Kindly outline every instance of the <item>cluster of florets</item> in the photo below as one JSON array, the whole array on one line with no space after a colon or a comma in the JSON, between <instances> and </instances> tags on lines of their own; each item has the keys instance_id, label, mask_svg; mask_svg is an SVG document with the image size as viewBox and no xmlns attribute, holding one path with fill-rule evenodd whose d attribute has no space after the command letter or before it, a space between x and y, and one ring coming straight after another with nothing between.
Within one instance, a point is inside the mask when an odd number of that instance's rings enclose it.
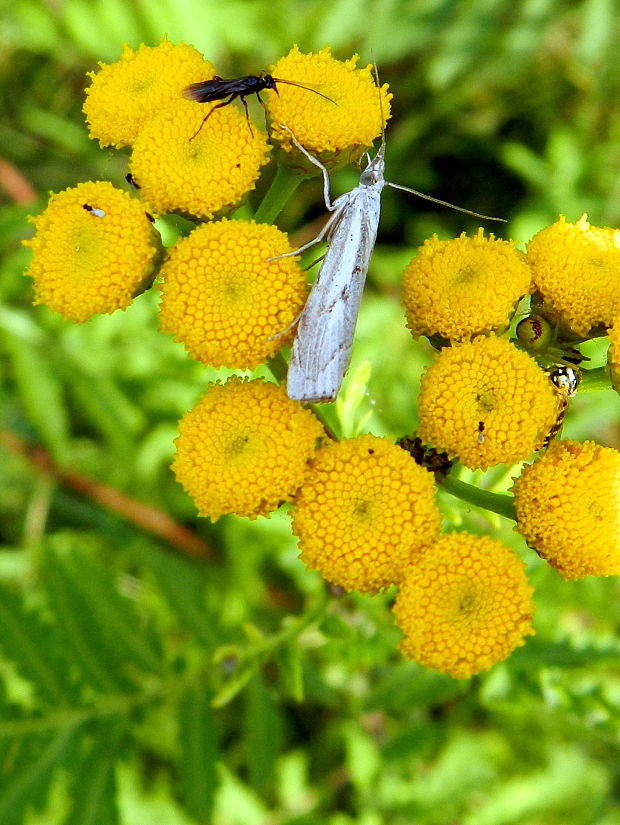
<instances>
[{"instance_id":1,"label":"cluster of florets","mask_svg":"<svg viewBox=\"0 0 620 825\"><path fill-rule=\"evenodd\" d=\"M616 383L620 372L620 247L615 230L591 227L584 217L571 224L563 218L533 237L525 253L493 235L426 240L403 274L403 300L412 337L426 336L438 353L420 382L417 437L394 440L368 435L338 441L322 423L321 412L290 399L278 383L236 376L214 385L181 421L173 470L202 514L214 520L227 513L254 519L288 503L303 562L335 586L370 594L395 586L394 618L404 633L400 648L406 657L461 678L485 669L506 657L532 632L532 594L521 559L495 539L447 530L436 500L436 490L456 463L473 470L529 462L514 483L514 515L523 538L565 578L620 573L620 452L593 444L554 440L583 362L579 347L587 338L609 333L611 375ZM130 147L129 193L102 181L84 183L53 196L46 210L36 218L31 269L37 301L78 322L123 308L155 281L160 288L160 327L183 343L190 356L209 366L246 370L267 363L291 342L307 293L305 276L284 232L270 224L228 218L255 184L275 140L289 167L307 175L309 163L290 136L331 169L358 159L382 132L390 112L391 93L374 85L371 67L357 68L357 56L341 63L326 49L307 55L295 48L270 69L274 77L290 80L265 93L271 128L269 136L237 108L216 97L201 105L183 95L191 85L216 79L215 68L191 46L170 44L165 37L157 47L124 48L121 59L92 73L84 108L91 136L105 146ZM169 211L201 223L163 254L156 219ZM513 320L526 301L531 309L515 331Z\"/></svg>"}]
</instances>

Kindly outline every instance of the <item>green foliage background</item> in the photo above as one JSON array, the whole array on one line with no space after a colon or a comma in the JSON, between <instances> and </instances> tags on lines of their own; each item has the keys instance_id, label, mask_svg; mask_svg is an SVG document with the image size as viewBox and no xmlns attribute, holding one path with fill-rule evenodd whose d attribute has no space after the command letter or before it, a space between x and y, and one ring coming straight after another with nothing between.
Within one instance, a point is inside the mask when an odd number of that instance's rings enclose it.
<instances>
[{"instance_id":1,"label":"green foliage background","mask_svg":"<svg viewBox=\"0 0 620 825\"><path fill-rule=\"evenodd\" d=\"M91 178L123 183L127 157L89 141L81 112L86 71L119 57L122 42L156 44L162 35L194 44L227 77L265 69L296 42L305 52L330 44L337 57L374 58L395 96L386 157L388 179L510 221L505 235L522 243L562 213L572 221L585 211L595 225L620 224L619 12L615 0L291 0L164 0L157 2L118 0L3 0L1 26L0 213L0 435L0 822L4 825L188 825L195 822L222 825L483 825L620 823L618 580L563 582L527 550L508 522L441 497L449 524L491 534L514 546L526 561L536 592L536 637L490 673L461 683L401 660L386 597L337 597L299 563L286 512L254 522L225 517L215 524L202 520L169 472L177 421L219 373L194 363L157 328L155 295L141 296L128 311L75 326L32 302L31 284L22 275L29 259L19 240L29 235L25 217L42 209L49 193ZM414 431L417 381L429 354L407 335L398 296L400 270L431 232L450 238L478 223L386 189L383 216L345 392L335 412L345 436L364 430L395 437ZM619 398L610 390L576 397L564 434L620 448ZM319 182L302 184L280 221L288 231L323 213ZM333 179L337 194L354 185L358 174L350 169ZM158 532L162 513L193 532ZM11 167L23 176L17 191L6 184ZM480 481L487 486L506 484L497 470ZM77 489L80 478L108 485ZM258 204L265 182L244 210ZM358 392L370 370L368 393Z\"/></svg>"}]
</instances>

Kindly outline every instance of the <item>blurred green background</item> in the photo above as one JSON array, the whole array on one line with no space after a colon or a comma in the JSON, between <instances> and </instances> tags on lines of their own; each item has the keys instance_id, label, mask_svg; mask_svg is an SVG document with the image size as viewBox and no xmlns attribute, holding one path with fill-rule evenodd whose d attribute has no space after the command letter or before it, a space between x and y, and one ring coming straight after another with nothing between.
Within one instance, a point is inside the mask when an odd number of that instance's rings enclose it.
<instances>
[{"instance_id":1,"label":"blurred green background","mask_svg":"<svg viewBox=\"0 0 620 825\"><path fill-rule=\"evenodd\" d=\"M354 825L619 824L620 604L617 579L564 583L525 548L510 522L441 497L446 524L496 536L517 550L525 561L535 590L537 637L489 673L462 683L401 660L386 597L326 594L320 578L300 565L286 512L253 522L226 516L214 524L200 518L169 470L178 419L221 372L203 368L157 330L156 295L142 295L127 311L76 326L32 302L31 282L22 276L30 255L19 243L32 232L25 217L43 209L49 193L92 178L123 185L128 156L89 141L81 110L87 71L119 57L122 43L157 45L162 35L195 45L225 78L265 70L296 43L305 52L330 44L336 57L374 61L395 96L387 136L387 179L509 221L488 228L522 244L561 213L573 221L586 211L594 225L618 226L620 219L620 12L615 0L409 0L269 0L130 2L126 0L3 0L0 24L1 117L0 122L0 450L0 823L36 825ZM476 229L478 221L388 189L345 391L331 416L346 437L365 430L395 438L415 430L417 384L430 350L409 338L399 302L400 272L422 241L434 232L445 238ZM576 396L563 434L620 448L620 400L611 390ZM279 223L291 233L324 214L320 181L303 183ZM511 471L463 476L494 489L506 489ZM344 169L333 177L335 195L355 186L359 172ZM273 172L267 169L244 214L257 205ZM602 360L605 343L594 342L590 354Z\"/></svg>"}]
</instances>

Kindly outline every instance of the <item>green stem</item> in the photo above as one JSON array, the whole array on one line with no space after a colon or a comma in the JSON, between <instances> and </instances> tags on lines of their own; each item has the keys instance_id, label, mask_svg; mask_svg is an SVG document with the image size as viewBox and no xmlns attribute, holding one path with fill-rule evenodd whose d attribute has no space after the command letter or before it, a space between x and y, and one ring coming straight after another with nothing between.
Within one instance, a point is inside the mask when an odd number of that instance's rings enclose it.
<instances>
[{"instance_id":1,"label":"green stem","mask_svg":"<svg viewBox=\"0 0 620 825\"><path fill-rule=\"evenodd\" d=\"M268 367L279 385L285 384L288 368L288 363L280 351L268 362ZM320 406L313 404L307 405L323 425L328 437L335 441L339 440L336 435L327 422Z\"/></svg>"},{"instance_id":2,"label":"green stem","mask_svg":"<svg viewBox=\"0 0 620 825\"><path fill-rule=\"evenodd\" d=\"M254 218L255 221L265 223L273 223L297 188L303 178L296 174L287 166L278 163L276 174L265 196L256 211Z\"/></svg>"},{"instance_id":3,"label":"green stem","mask_svg":"<svg viewBox=\"0 0 620 825\"><path fill-rule=\"evenodd\" d=\"M471 504L496 513L502 516L516 521L516 516L513 498L510 496L490 492L479 488L448 476L444 479L440 481L441 486L447 491L458 498Z\"/></svg>"},{"instance_id":4,"label":"green stem","mask_svg":"<svg viewBox=\"0 0 620 825\"><path fill-rule=\"evenodd\" d=\"M298 638L305 629L316 622L320 622L324 616L329 602L329 591L326 585L321 590L313 604L308 608L307 612L296 618L287 621L279 631L253 645L249 646L240 658L240 661L269 656L290 641Z\"/></svg>"},{"instance_id":5,"label":"green stem","mask_svg":"<svg viewBox=\"0 0 620 825\"><path fill-rule=\"evenodd\" d=\"M274 357L270 359L268 366L271 372L278 383L281 384L285 381L288 367L287 362L281 352L278 352Z\"/></svg>"}]
</instances>

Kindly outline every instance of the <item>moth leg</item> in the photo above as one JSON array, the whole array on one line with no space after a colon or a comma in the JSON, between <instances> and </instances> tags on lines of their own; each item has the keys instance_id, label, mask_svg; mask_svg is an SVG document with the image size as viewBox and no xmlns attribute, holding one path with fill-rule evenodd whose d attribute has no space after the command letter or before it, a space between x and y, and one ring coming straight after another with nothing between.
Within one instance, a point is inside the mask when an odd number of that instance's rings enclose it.
<instances>
[{"instance_id":1,"label":"moth leg","mask_svg":"<svg viewBox=\"0 0 620 825\"><path fill-rule=\"evenodd\" d=\"M267 262L276 260L287 257L295 256L309 248L321 242L328 236L333 225L340 216L339 212L333 213L315 238L293 251L266 259Z\"/></svg>"},{"instance_id":2,"label":"moth leg","mask_svg":"<svg viewBox=\"0 0 620 825\"><path fill-rule=\"evenodd\" d=\"M302 313L301 311L288 326L283 330L266 339L269 341L274 340L284 335L297 325L301 317Z\"/></svg>"},{"instance_id":3,"label":"moth leg","mask_svg":"<svg viewBox=\"0 0 620 825\"><path fill-rule=\"evenodd\" d=\"M307 158L311 163L321 170L324 182L324 197L326 208L330 211L334 211L335 207L331 202L330 191L330 183L328 171L320 161L314 157L299 143L291 129L280 123L279 127L289 133L294 144Z\"/></svg>"},{"instance_id":4,"label":"moth leg","mask_svg":"<svg viewBox=\"0 0 620 825\"><path fill-rule=\"evenodd\" d=\"M324 257L325 259L325 253L317 258L305 267L303 271L308 271L318 263L323 261Z\"/></svg>"}]
</instances>

